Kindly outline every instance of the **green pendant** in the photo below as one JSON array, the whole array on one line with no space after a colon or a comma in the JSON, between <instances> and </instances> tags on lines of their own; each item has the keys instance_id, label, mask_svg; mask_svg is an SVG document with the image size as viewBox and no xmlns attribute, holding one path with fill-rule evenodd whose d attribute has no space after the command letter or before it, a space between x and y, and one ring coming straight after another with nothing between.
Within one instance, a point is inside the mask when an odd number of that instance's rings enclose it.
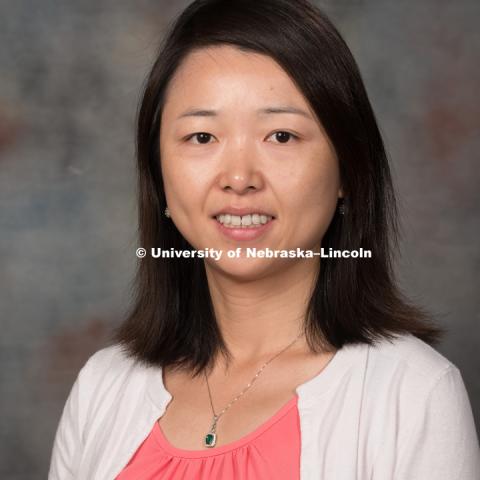
<instances>
[{"instance_id":1,"label":"green pendant","mask_svg":"<svg viewBox=\"0 0 480 480\"><path fill-rule=\"evenodd\" d=\"M210 432L205 437L205 446L208 447L214 447L216 443L216 433Z\"/></svg>"},{"instance_id":2,"label":"green pendant","mask_svg":"<svg viewBox=\"0 0 480 480\"><path fill-rule=\"evenodd\" d=\"M206 435L204 439L204 444L206 447L210 447L210 448L215 446L217 437L216 434L216 425L219 417L217 417L214 413L212 424L210 430Z\"/></svg>"}]
</instances>

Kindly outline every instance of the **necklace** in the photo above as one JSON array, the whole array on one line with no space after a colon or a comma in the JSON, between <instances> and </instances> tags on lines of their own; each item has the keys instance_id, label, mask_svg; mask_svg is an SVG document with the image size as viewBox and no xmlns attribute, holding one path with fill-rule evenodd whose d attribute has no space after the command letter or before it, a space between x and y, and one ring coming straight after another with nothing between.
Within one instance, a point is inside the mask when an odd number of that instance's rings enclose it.
<instances>
[{"instance_id":1,"label":"necklace","mask_svg":"<svg viewBox=\"0 0 480 480\"><path fill-rule=\"evenodd\" d=\"M216 428L218 420L231 406L234 402L238 400L252 385L266 366L278 356L296 342L303 332L301 332L290 344L278 353L263 365L250 382L239 395L232 400L221 412L217 415L214 410L211 394L207 376L205 370L204 373L206 381L212 410L213 414L213 419L211 427L209 431L204 438L204 445L207 447L214 447L217 441L217 437Z\"/></svg>"}]
</instances>

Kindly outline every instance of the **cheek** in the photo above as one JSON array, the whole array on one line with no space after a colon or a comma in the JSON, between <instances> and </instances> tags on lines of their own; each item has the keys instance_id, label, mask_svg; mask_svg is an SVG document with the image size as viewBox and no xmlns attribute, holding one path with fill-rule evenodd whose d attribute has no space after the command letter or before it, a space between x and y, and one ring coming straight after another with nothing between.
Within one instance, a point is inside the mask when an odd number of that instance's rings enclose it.
<instances>
[{"instance_id":1,"label":"cheek","mask_svg":"<svg viewBox=\"0 0 480 480\"><path fill-rule=\"evenodd\" d=\"M184 165L179 162L175 162L175 157L164 155L162 158L162 171L166 200L169 207L174 212L174 220L172 220L180 233L186 240L191 245L195 248L201 248L196 242L200 235L200 221L199 209L203 203L204 194L202 184ZM188 191L188 195L184 194Z\"/></svg>"},{"instance_id":2,"label":"cheek","mask_svg":"<svg viewBox=\"0 0 480 480\"><path fill-rule=\"evenodd\" d=\"M338 200L338 190L340 186L338 173L336 168L329 168L318 172L314 175L310 175L308 179L306 179L305 183L303 200L307 209L310 207L320 211L330 210L335 206Z\"/></svg>"},{"instance_id":3,"label":"cheek","mask_svg":"<svg viewBox=\"0 0 480 480\"><path fill-rule=\"evenodd\" d=\"M292 235L294 231L302 231L305 236L316 241L323 236L334 215L338 199L338 191L340 187L340 182L338 166L336 159L332 157L322 159L317 156L314 161L306 162L290 172L290 176L279 178L279 182L283 182L283 188L279 189L284 199L288 199L288 203L283 203L289 220L288 225Z\"/></svg>"},{"instance_id":4,"label":"cheek","mask_svg":"<svg viewBox=\"0 0 480 480\"><path fill-rule=\"evenodd\" d=\"M202 249L210 246L199 243L204 234L205 218L204 206L208 188L208 180L201 177L202 173L186 167L184 163L168 161L173 157L163 157L167 160L162 162L162 169L166 199L169 206L175 213L173 222L180 233L193 248L198 249Z\"/></svg>"},{"instance_id":5,"label":"cheek","mask_svg":"<svg viewBox=\"0 0 480 480\"><path fill-rule=\"evenodd\" d=\"M181 209L187 210L186 206L196 205L198 206L207 182L206 171L193 163L179 160L179 156L167 151L162 154L161 165L165 191L166 196L169 203L177 205ZM184 194L188 191L188 195Z\"/></svg>"},{"instance_id":6,"label":"cheek","mask_svg":"<svg viewBox=\"0 0 480 480\"><path fill-rule=\"evenodd\" d=\"M298 162L295 168L288 172L288 176L284 175L278 180L284 183L285 198L290 198L292 207L309 210L313 208L322 210L336 204L340 182L338 164L336 158L330 155L324 156L319 155L313 157L308 161L302 163Z\"/></svg>"}]
</instances>

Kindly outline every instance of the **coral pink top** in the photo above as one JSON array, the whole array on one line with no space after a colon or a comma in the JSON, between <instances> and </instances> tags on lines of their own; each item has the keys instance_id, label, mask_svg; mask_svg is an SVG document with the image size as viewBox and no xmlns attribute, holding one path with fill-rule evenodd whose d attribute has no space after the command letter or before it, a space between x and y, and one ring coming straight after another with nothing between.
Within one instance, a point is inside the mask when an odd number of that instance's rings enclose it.
<instances>
[{"instance_id":1,"label":"coral pink top","mask_svg":"<svg viewBox=\"0 0 480 480\"><path fill-rule=\"evenodd\" d=\"M296 480L300 479L300 438L299 417L297 408L298 394L258 428L237 441L223 445L202 450L187 450L173 447L164 435L158 422L156 422L151 432L132 457L127 465L116 478L116 480L203 480L216 478L224 480L240 479L259 480L263 479Z\"/></svg>"}]
</instances>

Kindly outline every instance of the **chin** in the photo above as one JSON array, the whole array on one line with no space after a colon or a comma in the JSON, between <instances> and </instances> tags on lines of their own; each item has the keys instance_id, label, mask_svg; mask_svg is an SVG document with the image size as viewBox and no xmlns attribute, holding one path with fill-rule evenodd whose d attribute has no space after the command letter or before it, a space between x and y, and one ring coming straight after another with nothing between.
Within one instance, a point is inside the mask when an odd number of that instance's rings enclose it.
<instances>
[{"instance_id":1,"label":"chin","mask_svg":"<svg viewBox=\"0 0 480 480\"><path fill-rule=\"evenodd\" d=\"M282 267L283 262L278 259L248 258L223 258L218 261L209 261L207 266L222 274L229 277L233 280L249 282L250 281L254 281L277 273Z\"/></svg>"}]
</instances>

